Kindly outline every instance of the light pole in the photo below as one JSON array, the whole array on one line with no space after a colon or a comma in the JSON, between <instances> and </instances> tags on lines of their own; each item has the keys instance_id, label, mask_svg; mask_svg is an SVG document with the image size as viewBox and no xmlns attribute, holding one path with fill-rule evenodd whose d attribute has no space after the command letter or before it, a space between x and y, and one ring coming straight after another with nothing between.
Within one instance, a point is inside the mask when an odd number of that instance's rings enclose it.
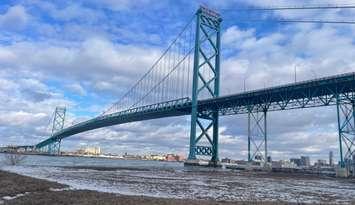
<instances>
[{"instance_id":1,"label":"light pole","mask_svg":"<svg viewBox=\"0 0 355 205\"><path fill-rule=\"evenodd\" d=\"M297 81L297 63L294 67L294 80L296 84Z\"/></svg>"},{"instance_id":2,"label":"light pole","mask_svg":"<svg viewBox=\"0 0 355 205\"><path fill-rule=\"evenodd\" d=\"M249 77L248 75L248 77L244 75L243 84L244 92L246 92L246 81Z\"/></svg>"},{"instance_id":3,"label":"light pole","mask_svg":"<svg viewBox=\"0 0 355 205\"><path fill-rule=\"evenodd\" d=\"M296 84L297 80L297 69L300 67L301 63L300 61L298 64L297 62L294 66L294 81Z\"/></svg>"},{"instance_id":4,"label":"light pole","mask_svg":"<svg viewBox=\"0 0 355 205\"><path fill-rule=\"evenodd\" d=\"M312 74L313 74L315 79L317 79L317 75L315 71L312 69L311 70Z\"/></svg>"}]
</instances>

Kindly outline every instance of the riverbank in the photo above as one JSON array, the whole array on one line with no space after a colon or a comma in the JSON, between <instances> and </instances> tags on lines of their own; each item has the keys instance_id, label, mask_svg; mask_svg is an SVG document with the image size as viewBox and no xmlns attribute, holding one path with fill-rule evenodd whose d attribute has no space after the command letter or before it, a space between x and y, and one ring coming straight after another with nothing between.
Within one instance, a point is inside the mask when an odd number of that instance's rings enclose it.
<instances>
[{"instance_id":1,"label":"riverbank","mask_svg":"<svg viewBox=\"0 0 355 205\"><path fill-rule=\"evenodd\" d=\"M83 190L72 190L69 186L57 183L25 176L3 171L0 171L0 204L8 205L28 205L26 204L40 205L44 204L59 205L73 204L80 205L98 204L117 205L187 205L185 204L194 205L229 205L260 204L264 205L275 204L291 204L293 203L277 202L263 202L259 201L247 202L228 202L209 200L210 201L202 200L174 199L159 198L140 196L130 196L93 191Z\"/></svg>"}]
</instances>

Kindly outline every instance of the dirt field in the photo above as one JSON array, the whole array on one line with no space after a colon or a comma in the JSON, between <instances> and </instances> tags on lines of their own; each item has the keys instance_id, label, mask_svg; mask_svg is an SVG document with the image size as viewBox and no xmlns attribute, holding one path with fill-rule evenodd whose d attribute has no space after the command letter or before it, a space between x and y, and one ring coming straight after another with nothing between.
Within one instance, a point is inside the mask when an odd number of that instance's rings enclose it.
<instances>
[{"instance_id":1,"label":"dirt field","mask_svg":"<svg viewBox=\"0 0 355 205\"><path fill-rule=\"evenodd\" d=\"M69 204L84 205L89 204L128 205L203 205L230 205L234 204L238 205L245 204L263 204L267 205L272 204L290 204L292 203L260 202L228 202L206 201L193 200L157 198L138 196L126 196L115 194L105 193L83 190L68 190L67 186L53 182L49 182L44 180L36 179L2 171L0 171L0 204L11 204L30 205L41 204L62 205Z\"/></svg>"}]
</instances>

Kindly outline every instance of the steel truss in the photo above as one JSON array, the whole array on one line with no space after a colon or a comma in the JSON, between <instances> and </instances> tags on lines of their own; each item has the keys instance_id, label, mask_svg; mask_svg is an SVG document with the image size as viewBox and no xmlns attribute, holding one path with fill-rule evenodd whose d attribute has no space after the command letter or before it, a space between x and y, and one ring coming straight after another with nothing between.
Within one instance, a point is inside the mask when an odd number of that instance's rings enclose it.
<instances>
[{"instance_id":1,"label":"steel truss","mask_svg":"<svg viewBox=\"0 0 355 205\"><path fill-rule=\"evenodd\" d=\"M198 100L205 98L214 98L219 96L220 57L220 24L222 20L218 14L206 8L202 7L196 12L196 26L195 43L194 60L193 77L192 96L191 119L190 141L189 160L193 160L197 159L195 155L211 156L211 164L216 165L219 160L218 157L218 109L212 110L207 113L201 113L198 109ZM203 140L205 141L205 145L201 145Z\"/></svg>"},{"instance_id":2,"label":"steel truss","mask_svg":"<svg viewBox=\"0 0 355 205\"><path fill-rule=\"evenodd\" d=\"M64 107L56 107L54 114L51 137L52 135L52 138L55 134L56 133L60 131L64 128L65 117L66 113L66 108ZM45 152L52 155L58 155L60 154L61 140L60 138L53 138L50 143L40 149L43 152Z\"/></svg>"},{"instance_id":3,"label":"steel truss","mask_svg":"<svg viewBox=\"0 0 355 205\"><path fill-rule=\"evenodd\" d=\"M355 153L355 99L354 92L346 95L337 95L337 110L338 124L339 140L340 160L340 164L342 167L349 166L352 161L352 157Z\"/></svg>"},{"instance_id":4,"label":"steel truss","mask_svg":"<svg viewBox=\"0 0 355 205\"><path fill-rule=\"evenodd\" d=\"M251 113L252 109L248 113L248 161L255 161L253 160L260 161L266 163L268 154L267 151L267 110L266 108L259 112L252 112Z\"/></svg>"},{"instance_id":5,"label":"steel truss","mask_svg":"<svg viewBox=\"0 0 355 205\"><path fill-rule=\"evenodd\" d=\"M252 108L251 112L257 112L261 110L267 105L268 111L273 111L305 108L335 105L337 96L343 97L354 91L355 83L355 73L348 73L345 74L334 76L295 83L287 85L273 87L241 93L233 95L220 97L215 99L210 99L204 100L198 105L202 112L208 112L211 108L211 104L219 109L220 115L248 114L251 106Z\"/></svg>"}]
</instances>

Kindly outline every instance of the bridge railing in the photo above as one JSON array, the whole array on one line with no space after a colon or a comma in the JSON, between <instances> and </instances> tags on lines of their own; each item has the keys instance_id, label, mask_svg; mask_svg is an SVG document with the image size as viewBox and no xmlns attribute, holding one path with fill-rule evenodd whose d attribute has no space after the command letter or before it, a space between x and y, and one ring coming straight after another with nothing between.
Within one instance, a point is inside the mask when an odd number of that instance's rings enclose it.
<instances>
[{"instance_id":1,"label":"bridge railing","mask_svg":"<svg viewBox=\"0 0 355 205\"><path fill-rule=\"evenodd\" d=\"M323 81L335 79L339 82L340 78L345 77L352 77L352 79L355 79L355 72L349 72L347 73L330 76L319 78L318 78L291 83L284 84L270 87L257 89L246 91L234 94L224 96L224 97L233 96L239 94L243 94L248 95L246 94L251 94L264 91L273 90L280 88L286 89L288 88L306 84L320 82L318 81Z\"/></svg>"}]
</instances>

